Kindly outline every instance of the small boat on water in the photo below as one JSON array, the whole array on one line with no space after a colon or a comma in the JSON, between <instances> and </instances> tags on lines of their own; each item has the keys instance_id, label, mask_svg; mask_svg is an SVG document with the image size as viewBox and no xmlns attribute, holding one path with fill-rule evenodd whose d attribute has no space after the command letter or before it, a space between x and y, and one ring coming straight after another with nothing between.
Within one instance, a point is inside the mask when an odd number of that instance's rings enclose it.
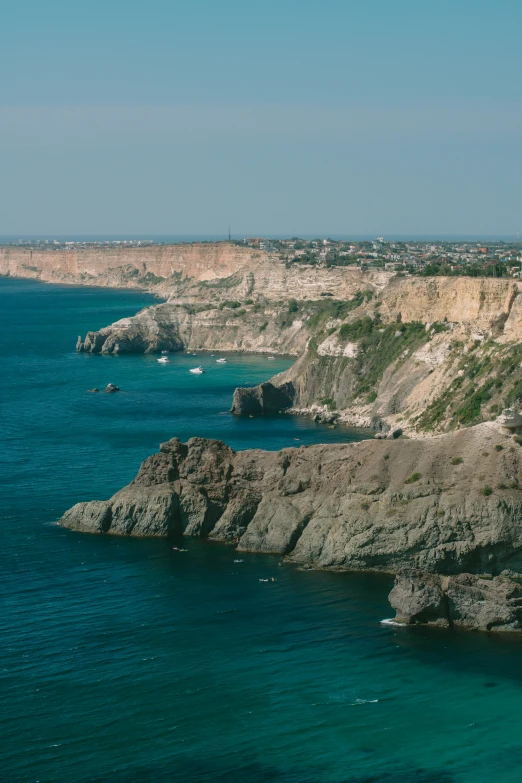
<instances>
[{"instance_id":1,"label":"small boat on water","mask_svg":"<svg viewBox=\"0 0 522 783\"><path fill-rule=\"evenodd\" d=\"M275 357L271 356L267 357L268 360L275 360Z\"/></svg>"},{"instance_id":2,"label":"small boat on water","mask_svg":"<svg viewBox=\"0 0 522 783\"><path fill-rule=\"evenodd\" d=\"M168 363L169 363L169 359L165 356L161 356L163 357L157 359L158 362L163 364Z\"/></svg>"},{"instance_id":3,"label":"small boat on water","mask_svg":"<svg viewBox=\"0 0 522 783\"><path fill-rule=\"evenodd\" d=\"M169 352L166 350L162 350L162 355L167 355Z\"/></svg>"},{"instance_id":4,"label":"small boat on water","mask_svg":"<svg viewBox=\"0 0 522 783\"><path fill-rule=\"evenodd\" d=\"M225 363L227 362L226 358L219 358L221 359L216 359L216 363Z\"/></svg>"},{"instance_id":5,"label":"small boat on water","mask_svg":"<svg viewBox=\"0 0 522 783\"><path fill-rule=\"evenodd\" d=\"M202 374L204 373L204 369L200 366L199 367L193 368L188 371L192 373L195 374Z\"/></svg>"}]
</instances>

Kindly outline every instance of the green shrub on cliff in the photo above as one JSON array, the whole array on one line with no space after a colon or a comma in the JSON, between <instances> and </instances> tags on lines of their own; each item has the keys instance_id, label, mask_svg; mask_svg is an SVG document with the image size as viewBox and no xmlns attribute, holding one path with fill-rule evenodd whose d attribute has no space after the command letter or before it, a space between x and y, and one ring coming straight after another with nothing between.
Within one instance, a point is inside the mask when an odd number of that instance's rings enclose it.
<instances>
[{"instance_id":1,"label":"green shrub on cliff","mask_svg":"<svg viewBox=\"0 0 522 783\"><path fill-rule=\"evenodd\" d=\"M309 330L314 331L318 330L324 323L331 319L344 319L348 314L373 297L373 291L369 290L358 291L350 301L343 301L332 299L325 299L308 303L307 307L312 313L307 323Z\"/></svg>"},{"instance_id":2,"label":"green shrub on cliff","mask_svg":"<svg viewBox=\"0 0 522 783\"><path fill-rule=\"evenodd\" d=\"M319 400L319 403L326 406L331 410L335 410L336 406L334 399L330 397L324 397Z\"/></svg>"},{"instance_id":3,"label":"green shrub on cliff","mask_svg":"<svg viewBox=\"0 0 522 783\"><path fill-rule=\"evenodd\" d=\"M219 304L219 309L222 309L221 310L225 308L236 309L241 307L241 302L240 302L236 300L225 300Z\"/></svg>"},{"instance_id":4,"label":"green shrub on cliff","mask_svg":"<svg viewBox=\"0 0 522 783\"><path fill-rule=\"evenodd\" d=\"M156 284L163 282L166 278L159 276L158 276L153 273L149 271L144 275L142 276L141 280L147 283Z\"/></svg>"},{"instance_id":5,"label":"green shrub on cliff","mask_svg":"<svg viewBox=\"0 0 522 783\"><path fill-rule=\"evenodd\" d=\"M199 284L201 287L213 289L225 289L234 288L242 282L243 276L238 272L237 272L226 278L219 278L214 280L208 281L201 281Z\"/></svg>"},{"instance_id":6,"label":"green shrub on cliff","mask_svg":"<svg viewBox=\"0 0 522 783\"><path fill-rule=\"evenodd\" d=\"M484 385L477 389L473 385L467 392L463 402L456 410L456 418L459 423L467 425L471 424L479 420L481 412L481 408L483 404L491 399L490 389L494 384L494 379L489 379Z\"/></svg>"},{"instance_id":7,"label":"green shrub on cliff","mask_svg":"<svg viewBox=\"0 0 522 783\"><path fill-rule=\"evenodd\" d=\"M355 396L376 392L375 388L387 368L405 353L405 357L429 340L429 335L426 331L424 324L417 322L383 325L377 320L367 316L350 323L344 324L338 332L341 339L357 343L359 351L356 357L352 360L355 366L358 378L354 391Z\"/></svg>"},{"instance_id":8,"label":"green shrub on cliff","mask_svg":"<svg viewBox=\"0 0 522 783\"><path fill-rule=\"evenodd\" d=\"M349 340L356 341L364 337L370 336L376 327L376 321L368 316L353 322L344 324L340 327L339 336L342 340Z\"/></svg>"}]
</instances>

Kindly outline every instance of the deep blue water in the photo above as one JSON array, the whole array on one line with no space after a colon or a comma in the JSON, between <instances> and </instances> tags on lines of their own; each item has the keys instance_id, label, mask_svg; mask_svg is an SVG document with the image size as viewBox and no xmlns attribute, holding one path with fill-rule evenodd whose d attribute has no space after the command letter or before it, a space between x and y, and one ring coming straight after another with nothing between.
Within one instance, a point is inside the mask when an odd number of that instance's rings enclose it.
<instances>
[{"instance_id":1,"label":"deep blue water","mask_svg":"<svg viewBox=\"0 0 522 783\"><path fill-rule=\"evenodd\" d=\"M257 357L232 357L224 368L209 357L173 356L171 364L162 368L153 357L96 357L73 352L77 335L134 312L153 301L141 293L41 285L30 281L0 280L0 422L2 433L0 550L2 581L0 688L0 780L4 783L207 782L232 783L453 783L521 780L522 639L513 637L382 626L379 621L391 613L386 600L389 577L299 571L274 557L242 554L237 564L232 548L186 539L187 553L174 552L170 542L78 535L51 524L76 500L107 497L134 476L141 460L168 437L199 435L224 438L235 447L262 446L267 448L352 437L350 433L291 417L257 420L232 418L227 412L235 385L263 380L289 363ZM123 388L119 395L88 394L87 389L112 382ZM207 367L206 375L193 377L187 372L195 361ZM259 582L274 575L276 582Z\"/></svg>"}]
</instances>

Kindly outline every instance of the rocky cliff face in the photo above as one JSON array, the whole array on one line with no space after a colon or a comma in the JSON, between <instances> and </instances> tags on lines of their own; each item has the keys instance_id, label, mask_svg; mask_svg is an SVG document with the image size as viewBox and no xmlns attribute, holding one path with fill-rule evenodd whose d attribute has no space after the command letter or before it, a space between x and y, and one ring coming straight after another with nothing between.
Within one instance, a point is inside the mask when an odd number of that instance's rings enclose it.
<instances>
[{"instance_id":1,"label":"rocky cliff face","mask_svg":"<svg viewBox=\"0 0 522 783\"><path fill-rule=\"evenodd\" d=\"M310 336L307 347L294 366L271 382L276 386L291 384L294 391L292 409L304 413L336 412L338 419L352 425L387 429L400 426L412 436L428 432L439 432L496 418L500 410L522 400L522 352L520 348L520 283L515 281L450 279L427 280L416 278L392 281L385 289L341 318L331 317L317 323L314 329L307 328ZM241 394L241 399L247 404L248 394L255 395L256 389Z\"/></svg>"},{"instance_id":2,"label":"rocky cliff face","mask_svg":"<svg viewBox=\"0 0 522 783\"><path fill-rule=\"evenodd\" d=\"M78 531L144 536L165 536L176 532L236 543L238 550L281 554L298 564L323 568L396 572L406 567L448 576L464 573L508 577L522 577L522 493L518 480L522 466L522 451L514 441L486 423L457 433L421 440L374 441L283 450L277 453L251 450L236 453L223 443L195 438L183 445L176 438L162 445L159 453L145 461L133 482L109 500L77 504L64 515L59 524ZM423 616L424 599L408 606L396 587L394 602L401 619L448 619L445 601L454 582L439 583L438 604ZM505 599L517 598L514 582L504 591ZM463 613L462 596L459 605L463 624L469 624ZM465 600L474 601L472 589ZM516 620L506 619L506 627Z\"/></svg>"},{"instance_id":3,"label":"rocky cliff face","mask_svg":"<svg viewBox=\"0 0 522 783\"><path fill-rule=\"evenodd\" d=\"M141 247L91 248L64 250L60 249L36 250L6 247L0 248L0 274L19 277L34 278L49 282L116 287L138 288L157 291L163 294L182 294L188 279L191 283L227 278L267 257L266 253L224 242Z\"/></svg>"},{"instance_id":4,"label":"rocky cliff face","mask_svg":"<svg viewBox=\"0 0 522 783\"><path fill-rule=\"evenodd\" d=\"M207 283L190 283L180 297L90 334L79 345L79 349L96 352L150 351L183 349L276 352L300 357L290 370L270 382L291 400L281 408L335 418L351 425L387 429L399 426L412 435L431 431L438 432L495 418L499 411L522 397L522 351L518 348L522 331L521 281L465 278L398 278L388 274L370 275L352 269L336 270L301 268L286 269L283 264L272 262L270 276L261 262L259 268ZM238 390L232 405L235 413L269 410L262 405L263 389ZM322 296L325 285L334 289L337 298Z\"/></svg>"},{"instance_id":5,"label":"rocky cliff face","mask_svg":"<svg viewBox=\"0 0 522 783\"><path fill-rule=\"evenodd\" d=\"M288 318L288 306L262 306L251 304L240 307L220 307L181 303L175 301L147 308L131 318L121 320L96 332L90 332L77 345L78 350L95 353L156 352L163 350L184 350L236 351L298 355L305 350L308 336L301 320Z\"/></svg>"},{"instance_id":6,"label":"rocky cliff face","mask_svg":"<svg viewBox=\"0 0 522 783\"><path fill-rule=\"evenodd\" d=\"M408 625L422 624L447 627L460 626L475 630L513 631L522 629L522 589L521 585L506 577L485 578L471 574L461 574L454 576L444 576L409 569L399 572L389 597L390 603L397 612L395 622Z\"/></svg>"},{"instance_id":7,"label":"rocky cliff face","mask_svg":"<svg viewBox=\"0 0 522 783\"><path fill-rule=\"evenodd\" d=\"M229 299L245 300L251 297L277 302L290 299L313 300L324 294L340 298L350 298L361 286L362 281L378 289L384 288L391 276L385 272L362 272L355 268L322 268L300 265L287 266L276 257L255 249L225 242L138 247L55 249L41 250L0 246L0 274L60 283L146 289L187 302L218 302Z\"/></svg>"}]
</instances>

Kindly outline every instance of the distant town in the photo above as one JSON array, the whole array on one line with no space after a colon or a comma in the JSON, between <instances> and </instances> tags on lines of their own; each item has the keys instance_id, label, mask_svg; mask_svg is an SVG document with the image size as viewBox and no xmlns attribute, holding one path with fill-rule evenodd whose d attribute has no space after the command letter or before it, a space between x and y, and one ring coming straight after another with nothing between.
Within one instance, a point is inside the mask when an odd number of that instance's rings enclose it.
<instances>
[{"instance_id":1,"label":"distant town","mask_svg":"<svg viewBox=\"0 0 522 783\"><path fill-rule=\"evenodd\" d=\"M474 241L465 242L439 241L389 241L382 237L364 241L340 240L325 238L307 239L293 237L289 239L252 238L232 239L233 244L253 248L267 253L288 265L297 264L321 267L344 266L353 266L362 270L379 269L395 272L400 275L455 275L505 277L520 277L522 266L522 241L491 241L486 244ZM57 239L21 239L3 243L5 247L25 247L33 249L54 251L58 249L67 251L96 247L109 249L172 244L167 242L144 239L69 240Z\"/></svg>"},{"instance_id":2,"label":"distant town","mask_svg":"<svg viewBox=\"0 0 522 783\"><path fill-rule=\"evenodd\" d=\"M326 239L303 240L296 237L286 240L246 239L241 243L276 255L288 264L296 263L326 267L331 266L355 266L361 269L382 269L404 274L491 276L495 277L520 276L522 264L522 242L493 242L485 244L475 242L389 241L382 237L369 241L349 241Z\"/></svg>"}]
</instances>

